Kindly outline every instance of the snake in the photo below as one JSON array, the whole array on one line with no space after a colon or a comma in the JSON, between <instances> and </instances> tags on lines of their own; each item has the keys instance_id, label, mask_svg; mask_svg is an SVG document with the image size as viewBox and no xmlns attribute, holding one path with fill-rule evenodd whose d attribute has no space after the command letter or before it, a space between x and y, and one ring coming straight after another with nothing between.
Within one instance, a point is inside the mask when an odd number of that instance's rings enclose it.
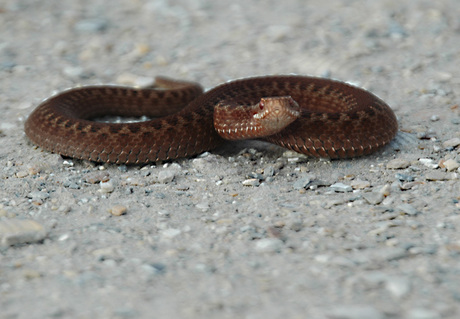
<instances>
[{"instance_id":1,"label":"snake","mask_svg":"<svg viewBox=\"0 0 460 319\"><path fill-rule=\"evenodd\" d=\"M335 159L346 159L370 154L388 144L395 136L398 130L397 118L389 105L372 93L357 86L333 79L296 75L276 75L245 78L223 83L205 92L199 83L156 76L154 84L149 87L140 88L112 85L83 86L65 90L42 101L27 118L24 125L25 132L30 141L48 151L69 157L102 163L135 164L158 162L193 156L215 149L226 140L251 139L260 139L312 157ZM127 123L104 123L96 120L105 115L127 117L147 116L150 120Z\"/></svg>"}]
</instances>

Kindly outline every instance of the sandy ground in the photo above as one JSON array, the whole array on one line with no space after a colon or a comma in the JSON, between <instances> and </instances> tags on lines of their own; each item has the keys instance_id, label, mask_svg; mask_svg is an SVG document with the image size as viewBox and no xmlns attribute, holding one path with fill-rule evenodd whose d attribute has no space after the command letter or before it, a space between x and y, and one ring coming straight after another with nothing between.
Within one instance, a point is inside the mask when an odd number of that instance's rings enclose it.
<instances>
[{"instance_id":1,"label":"sandy ground","mask_svg":"<svg viewBox=\"0 0 460 319\"><path fill-rule=\"evenodd\" d=\"M384 1L293 0L273 1L99 0L1 0L0 5L0 177L0 318L330 318L334 319L391 318L424 319L460 317L460 188L458 168L460 77L460 7L457 0ZM289 73L332 77L365 87L389 103L397 115L401 130L396 143L371 156L347 161L330 161L300 158L279 148L258 142L233 143L196 158L158 165L127 167L64 159L34 146L24 137L23 122L39 101L62 89L84 84L109 83L144 85L157 74L197 81L209 88L228 80L245 76ZM115 217L118 208L126 213Z\"/></svg>"}]
</instances>

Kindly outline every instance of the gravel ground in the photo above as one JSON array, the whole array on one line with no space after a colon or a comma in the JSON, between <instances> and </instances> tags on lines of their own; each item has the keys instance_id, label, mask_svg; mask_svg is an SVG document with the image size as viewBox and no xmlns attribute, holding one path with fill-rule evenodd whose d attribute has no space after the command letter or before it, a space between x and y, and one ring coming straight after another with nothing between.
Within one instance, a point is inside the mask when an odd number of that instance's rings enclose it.
<instances>
[{"instance_id":1,"label":"gravel ground","mask_svg":"<svg viewBox=\"0 0 460 319\"><path fill-rule=\"evenodd\" d=\"M459 178L460 112L460 7L457 0L308 1L302 0L264 1L104 0L1 0L0 5L0 166L0 318L231 318L426 319L460 317L460 182ZM397 114L401 132L392 145L369 157L340 161L309 159L262 142L236 142L194 158L140 167L105 165L67 159L41 150L27 141L22 128L25 118L42 99L62 89L84 84L114 83L145 86L158 74L200 82L208 88L231 79L255 75L288 73L306 74L336 78L365 87L389 103Z\"/></svg>"}]
</instances>

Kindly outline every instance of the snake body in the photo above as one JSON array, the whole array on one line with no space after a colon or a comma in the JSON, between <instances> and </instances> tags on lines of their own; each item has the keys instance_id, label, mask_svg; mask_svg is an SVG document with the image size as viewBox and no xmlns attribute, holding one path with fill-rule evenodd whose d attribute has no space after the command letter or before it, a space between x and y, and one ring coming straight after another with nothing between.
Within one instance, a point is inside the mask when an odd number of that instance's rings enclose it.
<instances>
[{"instance_id":1,"label":"snake body","mask_svg":"<svg viewBox=\"0 0 460 319\"><path fill-rule=\"evenodd\" d=\"M336 158L348 158L369 154L390 142L397 133L398 125L394 113L386 103L366 90L335 80L303 76L263 76L232 81L220 85L204 93L200 85L192 82L170 80L166 78L157 78L156 87L143 89L114 86L93 86L70 89L45 100L31 113L25 124L25 132L31 141L49 151L76 158L99 162L134 164L145 163L191 156L213 149L225 141L221 136L232 139L246 138L243 133L244 129L225 130L221 132L215 129L214 120L238 121L241 112L231 113L214 112L216 106L236 105L240 108L251 105L262 106L261 99L283 97L298 104L300 110L299 117L280 131L262 138L286 148L315 157ZM137 116L147 115L158 119L133 123L102 123L91 120L104 115Z\"/></svg>"}]
</instances>

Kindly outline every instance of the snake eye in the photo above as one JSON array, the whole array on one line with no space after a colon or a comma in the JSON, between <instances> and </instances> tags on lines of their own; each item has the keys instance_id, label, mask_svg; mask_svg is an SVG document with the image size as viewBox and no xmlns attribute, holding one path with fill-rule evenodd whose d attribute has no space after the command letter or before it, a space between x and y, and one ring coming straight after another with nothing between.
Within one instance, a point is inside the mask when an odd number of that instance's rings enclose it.
<instances>
[{"instance_id":1,"label":"snake eye","mask_svg":"<svg viewBox=\"0 0 460 319\"><path fill-rule=\"evenodd\" d=\"M260 101L259 106L260 110L263 110L264 108L264 102L262 101Z\"/></svg>"}]
</instances>

